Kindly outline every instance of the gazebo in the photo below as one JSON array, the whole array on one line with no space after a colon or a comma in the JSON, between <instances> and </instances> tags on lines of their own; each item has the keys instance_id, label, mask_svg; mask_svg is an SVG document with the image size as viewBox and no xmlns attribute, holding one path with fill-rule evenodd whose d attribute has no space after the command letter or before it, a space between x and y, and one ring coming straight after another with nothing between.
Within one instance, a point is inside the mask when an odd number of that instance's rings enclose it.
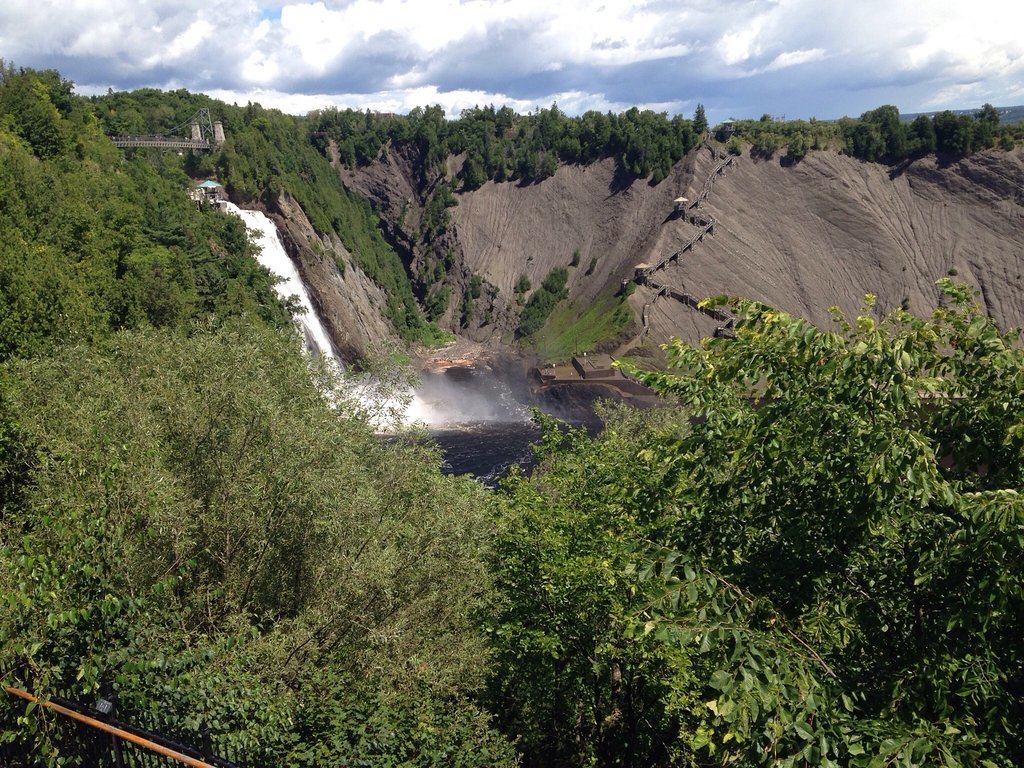
<instances>
[{"instance_id":1,"label":"gazebo","mask_svg":"<svg viewBox=\"0 0 1024 768\"><path fill-rule=\"evenodd\" d=\"M223 190L223 185L213 180L205 180L196 185L197 190L208 199L216 201L220 199L222 188Z\"/></svg>"}]
</instances>

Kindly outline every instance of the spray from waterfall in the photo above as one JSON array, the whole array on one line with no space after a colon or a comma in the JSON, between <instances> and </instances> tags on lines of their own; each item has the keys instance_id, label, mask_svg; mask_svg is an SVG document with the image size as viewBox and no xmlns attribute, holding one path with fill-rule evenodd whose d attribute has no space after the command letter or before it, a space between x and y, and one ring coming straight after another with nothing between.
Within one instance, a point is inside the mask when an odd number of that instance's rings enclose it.
<instances>
[{"instance_id":1,"label":"spray from waterfall","mask_svg":"<svg viewBox=\"0 0 1024 768\"><path fill-rule=\"evenodd\" d=\"M484 367L451 367L441 373L422 373L417 391L417 400L411 404L408 413L410 420L423 422L429 425L471 425L503 423L527 423L531 417L529 410L515 395L507 382Z\"/></svg>"},{"instance_id":2,"label":"spray from waterfall","mask_svg":"<svg viewBox=\"0 0 1024 768\"><path fill-rule=\"evenodd\" d=\"M514 395L506 383L488 371L453 368L441 374L424 373L417 389L398 397L381 396L377 380L351 380L349 393L367 412L378 428L387 429L396 422L408 424L419 423L432 427L494 423L527 423L530 413ZM283 301L294 301L303 310L295 319L304 339L306 349L314 356L322 358L340 374L346 369L335 351L297 268L285 249L275 223L260 211L246 210L227 202L226 211L242 219L259 249L257 261L281 279L274 288Z\"/></svg>"},{"instance_id":3,"label":"spray from waterfall","mask_svg":"<svg viewBox=\"0 0 1024 768\"><path fill-rule=\"evenodd\" d=\"M395 382L387 382L387 376L349 380L344 392L332 391L331 400L339 408L345 401L362 410L378 430L384 433L393 431L397 424L425 424L446 455L443 472L472 473L482 484L493 488L512 464L530 466L533 455L529 445L537 438L537 429L530 423L528 409L516 398L507 382L487 369L453 368L444 372L423 374L417 391L409 391L406 397L387 397L380 394L380 388L393 391ZM303 309L294 319L301 332L308 352L324 361L340 375L346 370L335 351L296 267L286 252L275 223L259 211L243 210L228 202L226 211L242 219L259 249L257 261L281 279L274 287L282 300Z\"/></svg>"},{"instance_id":4,"label":"spray from waterfall","mask_svg":"<svg viewBox=\"0 0 1024 768\"><path fill-rule=\"evenodd\" d=\"M304 339L306 349L312 355L322 358L339 373L344 372L345 366L336 353L297 268L286 252L275 223L260 211L245 210L229 202L225 206L228 212L242 219L259 249L256 259L273 274L282 279L274 286L278 296L287 303L295 298L302 311L295 319ZM375 382L355 381L351 383L350 393L364 408L378 428L386 429L396 421L408 423L418 422L431 423L431 411L424 406L415 392L408 392L405 397L381 397Z\"/></svg>"}]
</instances>

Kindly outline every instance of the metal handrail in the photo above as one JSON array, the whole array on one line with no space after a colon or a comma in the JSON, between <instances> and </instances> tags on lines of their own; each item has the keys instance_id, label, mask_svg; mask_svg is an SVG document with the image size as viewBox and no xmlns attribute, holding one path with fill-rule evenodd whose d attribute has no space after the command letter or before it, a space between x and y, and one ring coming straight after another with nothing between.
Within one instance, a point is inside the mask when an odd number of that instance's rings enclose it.
<instances>
[{"instance_id":1,"label":"metal handrail","mask_svg":"<svg viewBox=\"0 0 1024 768\"><path fill-rule=\"evenodd\" d=\"M9 694L37 704L61 715L93 728L109 734L114 737L115 751L118 738L193 768L235 768L233 763L213 755L209 744L208 731L204 732L204 746L202 751L177 743L163 735L152 733L132 725L114 720L106 722L80 710L92 711L90 709L55 696L44 700L24 690L11 686L4 686L4 690Z\"/></svg>"}]
</instances>

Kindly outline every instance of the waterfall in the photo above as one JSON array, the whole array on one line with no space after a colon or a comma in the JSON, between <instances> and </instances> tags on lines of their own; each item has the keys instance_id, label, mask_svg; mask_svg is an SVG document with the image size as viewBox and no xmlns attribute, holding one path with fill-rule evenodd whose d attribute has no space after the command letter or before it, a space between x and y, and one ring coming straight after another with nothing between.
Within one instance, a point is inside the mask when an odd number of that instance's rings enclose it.
<instances>
[{"instance_id":1,"label":"waterfall","mask_svg":"<svg viewBox=\"0 0 1024 768\"><path fill-rule=\"evenodd\" d=\"M263 212L241 209L228 201L225 205L228 212L242 219L260 250L257 261L282 280L275 285L275 290L284 302L295 296L304 312L295 318L304 337L306 349L315 356L324 356L335 363L339 371L345 371L344 363L336 356L328 334L322 324L297 268L285 250L276 225ZM393 427L392 415L397 413L399 421L408 424L416 422L432 423L435 418L415 391L410 391L406 402L401 398L380 399L368 381L350 383L350 392L368 413L379 415L371 418L379 429L387 430Z\"/></svg>"},{"instance_id":2,"label":"waterfall","mask_svg":"<svg viewBox=\"0 0 1024 768\"><path fill-rule=\"evenodd\" d=\"M228 212L242 219L260 249L256 259L273 274L282 280L275 285L276 292L284 302L296 296L303 313L295 317L304 338L307 350L316 356L329 356L342 368L342 364L335 354L329 337L318 316L296 266L286 252L275 224L263 212L241 209L228 201L225 208Z\"/></svg>"},{"instance_id":3,"label":"waterfall","mask_svg":"<svg viewBox=\"0 0 1024 768\"><path fill-rule=\"evenodd\" d=\"M517 401L508 388L492 376L478 375L472 371L453 371L446 375L425 375L418 391L409 391L406 398L382 398L376 395L371 380L350 381L350 392L368 413L381 415L372 419L378 428L385 431L393 428L392 416L397 415L399 421L407 424L422 423L432 427L463 423L528 422L528 411ZM339 371L344 371L344 365L335 353L330 338L322 324L297 268L285 250L276 225L262 212L242 209L229 202L224 206L228 212L242 219L259 248L256 259L273 274L282 279L274 286L278 295L286 302L296 296L303 312L294 318L304 337L306 349L313 355L325 357L335 363Z\"/></svg>"}]
</instances>

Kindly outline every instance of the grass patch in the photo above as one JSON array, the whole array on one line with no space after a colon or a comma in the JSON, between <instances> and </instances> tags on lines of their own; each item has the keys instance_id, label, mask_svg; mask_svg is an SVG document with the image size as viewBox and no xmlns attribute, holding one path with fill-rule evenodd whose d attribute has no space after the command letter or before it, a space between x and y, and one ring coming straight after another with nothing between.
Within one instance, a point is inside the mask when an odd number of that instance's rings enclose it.
<instances>
[{"instance_id":1,"label":"grass patch","mask_svg":"<svg viewBox=\"0 0 1024 768\"><path fill-rule=\"evenodd\" d=\"M572 305L555 307L543 328L532 336L533 347L544 363L567 361L574 354L593 351L602 343L616 338L633 318L633 311L624 298L612 296L601 296L582 314L577 316L577 310Z\"/></svg>"}]
</instances>

